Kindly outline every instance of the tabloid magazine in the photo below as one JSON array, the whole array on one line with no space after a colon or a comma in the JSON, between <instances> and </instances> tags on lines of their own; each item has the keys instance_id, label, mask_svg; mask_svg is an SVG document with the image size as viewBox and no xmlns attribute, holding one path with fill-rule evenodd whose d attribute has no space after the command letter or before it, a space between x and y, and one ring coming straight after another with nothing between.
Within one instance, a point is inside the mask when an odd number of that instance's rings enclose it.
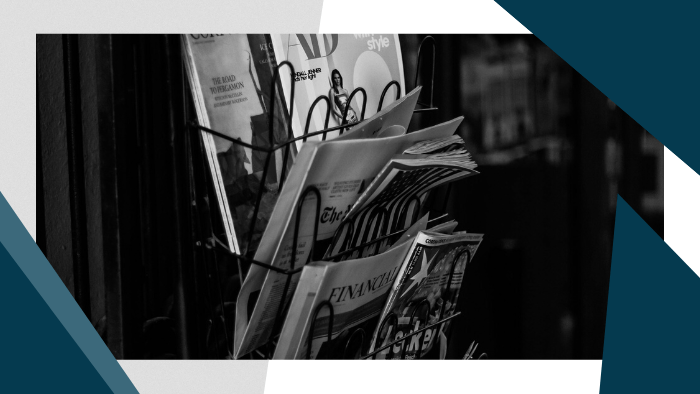
<instances>
[{"instance_id":1,"label":"tabloid magazine","mask_svg":"<svg viewBox=\"0 0 700 394\"><path fill-rule=\"evenodd\" d=\"M442 234L435 232L420 232L413 242L397 275L379 320L384 322L391 313L397 317L395 324L387 324L382 327L377 326L373 336L371 351L406 335L453 313L467 264L474 255L483 238L483 234L467 234L462 232L454 234ZM377 359L416 359L419 352L421 357L431 350L437 337L437 329L429 329L422 334L413 336L410 341L386 348L377 355Z\"/></svg>"}]
</instances>

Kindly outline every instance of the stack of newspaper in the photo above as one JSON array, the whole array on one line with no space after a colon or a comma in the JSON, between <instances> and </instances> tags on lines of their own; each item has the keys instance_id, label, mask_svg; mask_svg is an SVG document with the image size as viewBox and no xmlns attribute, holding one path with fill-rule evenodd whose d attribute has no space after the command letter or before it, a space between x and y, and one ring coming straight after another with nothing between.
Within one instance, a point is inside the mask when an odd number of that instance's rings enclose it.
<instances>
[{"instance_id":1,"label":"stack of newspaper","mask_svg":"<svg viewBox=\"0 0 700 394\"><path fill-rule=\"evenodd\" d=\"M233 356L239 359L270 343L276 345L273 358L346 358L378 349L377 358L412 358L424 356L441 336L446 324L437 325L394 346L387 345L453 313L466 266L481 242L482 235L455 231L457 223L444 216L429 220L430 213L423 212L428 193L436 187L477 174L476 165L456 132L462 117L407 134L421 87L403 95L403 70L398 36L334 35L201 35L183 35L185 61L200 124L231 138L225 139L202 133L230 248L234 253L251 256L262 265L252 264L237 298ZM290 138L286 131L291 128L295 137L301 136L307 111L309 132L335 126L335 131L346 125L342 134L336 131L326 141L317 136L290 146L292 159L286 162L284 150L271 149ZM287 77L274 81L276 65L285 59L294 65L294 90ZM326 95L332 122L311 108ZM397 99L383 104L383 89L398 81ZM357 350L348 346L357 331L367 334ZM353 87L364 87L365 104L351 98ZM293 104L285 101L296 88ZM283 111L294 104L291 115Z\"/></svg>"},{"instance_id":2,"label":"stack of newspaper","mask_svg":"<svg viewBox=\"0 0 700 394\"><path fill-rule=\"evenodd\" d=\"M289 279L288 275L256 266L251 268L238 297L234 354L237 358L246 355L280 334L274 358L324 357L340 358L335 346L325 340L330 317L328 308L316 315L310 350L308 338L312 315L319 304L327 300L333 307L332 342L342 342L352 329L387 311L402 307L404 298L418 290L416 297L424 296L431 304L431 317L437 307L442 314L449 313L454 301L440 299L448 287L460 286L462 271L456 268L450 285L437 274L450 265L442 258L434 258L435 252L447 256L480 240L480 235L450 234L456 223L446 225L448 240L439 239L442 247L428 253L426 245L440 238L426 232L427 217L412 224L407 214L412 205L420 204L430 190L443 184L477 174L474 163L459 137L454 135L462 117L432 127L407 134L375 138L368 137L361 124L352 129L342 138L329 141L310 141L302 146L261 241L255 260L284 269L304 267L303 271ZM404 100L364 123L370 124L380 118L396 117L395 111L412 113L415 100ZM409 277L412 288L400 290L421 252L432 256L419 273ZM386 238L383 246L361 247L377 239L398 232L398 241ZM321 202L314 193L300 201L308 186L317 187ZM336 263L331 257L350 250L355 254ZM280 331L278 317L284 317L284 325ZM427 319L414 320L413 324L426 324ZM396 126L384 123L381 128ZM406 129L407 123L397 125ZM301 203L301 210L294 209Z\"/></svg>"}]
</instances>

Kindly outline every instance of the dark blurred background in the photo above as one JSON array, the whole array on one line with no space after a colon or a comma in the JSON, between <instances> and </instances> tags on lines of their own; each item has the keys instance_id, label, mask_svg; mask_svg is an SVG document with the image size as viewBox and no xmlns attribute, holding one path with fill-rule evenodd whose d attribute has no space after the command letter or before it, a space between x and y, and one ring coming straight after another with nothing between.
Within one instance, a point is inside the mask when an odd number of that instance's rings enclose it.
<instances>
[{"instance_id":1,"label":"dark blurred background","mask_svg":"<svg viewBox=\"0 0 700 394\"><path fill-rule=\"evenodd\" d=\"M464 230L486 234L484 241L468 269L459 299L461 313L452 327L449 358L461 358L473 339L491 359L601 359L602 355L616 200L618 192L663 238L663 146L533 35L437 35L433 95L435 110L413 115L411 131L459 116L466 117L459 130L482 173L452 186L447 205ZM217 208L201 152L199 134L185 127L194 117L177 35L37 35L37 243L113 353L119 359L162 358L227 358L232 345L233 309L240 278L237 261L212 245L207 235L218 231ZM407 89L413 89L422 35L401 35ZM431 84L432 47L424 44L418 84L427 87ZM421 102L430 104L430 89L423 89Z\"/></svg>"},{"instance_id":2,"label":"dark blurred background","mask_svg":"<svg viewBox=\"0 0 700 394\"><path fill-rule=\"evenodd\" d=\"M659 235L663 238L663 145L533 35L434 35L437 49L434 100L437 110L414 117L412 128L417 129L462 115L466 117L459 131L479 166L480 175L454 185L447 209L460 221L459 229L486 234L469 270L459 299L462 314L453 328L450 356L461 357L473 339L491 359L602 359L616 201L618 192ZM407 79L415 74L419 47L424 35L401 36ZM429 78L431 47L425 42L423 51L419 84L426 85ZM429 102L430 96L423 91L422 102Z\"/></svg>"}]
</instances>

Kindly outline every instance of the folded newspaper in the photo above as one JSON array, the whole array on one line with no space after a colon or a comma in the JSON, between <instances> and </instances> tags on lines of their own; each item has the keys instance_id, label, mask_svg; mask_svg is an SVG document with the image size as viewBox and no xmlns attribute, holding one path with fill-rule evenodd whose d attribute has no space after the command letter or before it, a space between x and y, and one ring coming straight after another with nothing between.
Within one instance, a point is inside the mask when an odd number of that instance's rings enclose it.
<instances>
[{"instance_id":1,"label":"folded newspaper","mask_svg":"<svg viewBox=\"0 0 700 394\"><path fill-rule=\"evenodd\" d=\"M418 233L426 228L428 221L426 215L403 233L389 251L380 255L340 263L324 262L313 262L304 267L290 306L274 355L274 359L339 358L347 358L350 354L335 344L346 341L351 332L380 313L397 272L413 240ZM319 307L325 301L330 302L333 312L331 334L331 342L327 341L330 321L329 320L330 310L324 306ZM311 322L318 307L319 310L315 322ZM313 332L309 343L309 333L313 323Z\"/></svg>"},{"instance_id":2,"label":"folded newspaper","mask_svg":"<svg viewBox=\"0 0 700 394\"><path fill-rule=\"evenodd\" d=\"M328 250L337 249L343 249L343 252L323 258L327 261L339 262L342 261L368 257L382 253L398 241L398 240L406 230L404 229L386 235L382 235L373 233L368 241L353 248L338 248L332 243ZM450 233L457 226L457 222L449 218L449 214L445 214L429 220L427 224L430 230L445 233ZM419 220L426 220L426 217Z\"/></svg>"},{"instance_id":3,"label":"folded newspaper","mask_svg":"<svg viewBox=\"0 0 700 394\"><path fill-rule=\"evenodd\" d=\"M422 328L454 313L455 306L467 264L473 257L483 238L483 234L443 234L433 231L419 232L413 242L393 283L373 336L371 350L378 349ZM377 359L412 359L423 356L432 348L438 333L438 328L431 328L406 340L377 353ZM387 316L392 313L396 315L398 324L390 324ZM380 325L386 319L388 324ZM438 327L444 329L444 324Z\"/></svg>"},{"instance_id":4,"label":"folded newspaper","mask_svg":"<svg viewBox=\"0 0 700 394\"><path fill-rule=\"evenodd\" d=\"M397 156L387 163L380 173L365 190L347 214L350 225L345 225L334 235L333 248L329 248L325 257L336 255L347 249L354 248L367 242L372 235L378 233L377 229L381 227L381 235L391 233L406 227L413 220L407 213L412 211L417 212L415 205L423 200L427 192L440 185L477 174L476 165L471 156L463 147L463 141L458 135L444 138L420 142L406 150L403 155Z\"/></svg>"},{"instance_id":5,"label":"folded newspaper","mask_svg":"<svg viewBox=\"0 0 700 394\"><path fill-rule=\"evenodd\" d=\"M340 223L366 187L392 157L404 151L418 142L453 135L463 118L459 118L405 135L383 138L318 142L310 141L304 144L286 181L255 256L255 260L284 269L301 267L311 260L314 230L318 228L313 260L320 260ZM234 357L239 358L266 343L273 331L282 298L289 300L295 288L299 275L294 275L288 293L284 294L287 275L252 265L239 294L236 310L236 321L234 341ZM291 255L296 221L296 206L308 186L315 186L320 193L321 201L317 201L313 193L308 194L303 204L298 230L296 253L292 263ZM320 217L315 217L316 205L320 203Z\"/></svg>"}]
</instances>

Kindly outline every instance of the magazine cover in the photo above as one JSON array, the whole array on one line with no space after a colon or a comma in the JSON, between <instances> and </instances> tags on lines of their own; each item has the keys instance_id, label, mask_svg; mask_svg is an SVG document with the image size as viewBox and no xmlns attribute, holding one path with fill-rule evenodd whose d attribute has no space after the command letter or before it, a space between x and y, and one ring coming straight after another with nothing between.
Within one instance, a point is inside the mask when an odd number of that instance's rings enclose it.
<instances>
[{"instance_id":1,"label":"magazine cover","mask_svg":"<svg viewBox=\"0 0 700 394\"><path fill-rule=\"evenodd\" d=\"M201 125L253 146L269 147L286 139L286 127L283 96L278 86L275 96L273 124L270 126L272 79L276 62L270 47L270 35L254 34L249 35L239 34L224 35L216 34L188 34L182 36L187 69L198 118ZM217 194L230 249L237 253L252 253L256 248L268 221L278 195L279 183L282 172L284 150L280 150L271 158L267 173L263 179L267 153L250 149L203 131L204 143ZM252 236L250 232L251 218L260 189L263 193L258 216ZM274 141L270 141L270 127L272 127ZM293 161L290 156L287 163L288 168Z\"/></svg>"},{"instance_id":2,"label":"magazine cover","mask_svg":"<svg viewBox=\"0 0 700 394\"><path fill-rule=\"evenodd\" d=\"M357 93L349 103L349 98L355 88L362 87L366 90L367 98L364 119L368 118L377 112L382 91L393 79L401 85L399 96L405 95L404 71L398 35L394 34L287 34L271 36L275 55L278 61L288 60L294 67L295 75L295 90L292 123L295 136L303 135L309 109L318 96L326 96L330 99L332 111L328 127L340 126L347 107L347 115L345 123L354 123L361 119L363 93ZM319 102L309 124L309 133L324 129L326 107ZM396 87L388 89L383 107L392 102L396 96ZM288 99L291 87L286 78L282 82ZM335 131L328 138L339 135Z\"/></svg>"},{"instance_id":3,"label":"magazine cover","mask_svg":"<svg viewBox=\"0 0 700 394\"><path fill-rule=\"evenodd\" d=\"M430 324L434 323L454 312L467 263L473 257L483 238L483 234L470 234L460 233L452 235L446 235L430 232L421 232L416 238L395 281L381 316L381 322L392 312L398 317L398 325L386 324L382 327L377 327L373 341L373 349L386 345ZM401 342L379 353L376 359L403 359L415 359L420 351L421 357L431 350L437 336L437 330L432 328L427 330L421 335L414 336L405 344Z\"/></svg>"}]
</instances>

